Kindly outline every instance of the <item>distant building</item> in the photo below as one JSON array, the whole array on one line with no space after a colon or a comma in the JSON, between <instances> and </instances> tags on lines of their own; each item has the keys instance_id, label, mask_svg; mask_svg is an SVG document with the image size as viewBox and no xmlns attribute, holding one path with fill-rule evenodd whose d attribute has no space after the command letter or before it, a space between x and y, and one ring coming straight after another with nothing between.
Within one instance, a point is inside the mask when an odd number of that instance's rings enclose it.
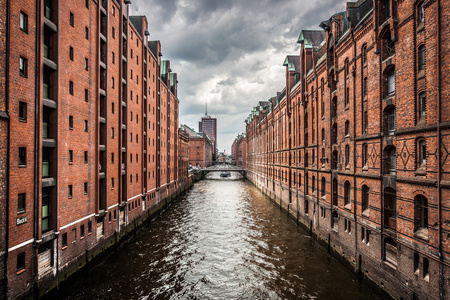
<instances>
[{"instance_id":1,"label":"distant building","mask_svg":"<svg viewBox=\"0 0 450 300\"><path fill-rule=\"evenodd\" d=\"M189 136L189 164L193 167L197 166L202 168L210 166L213 162L213 158L214 144L210 139L207 134L200 132L195 131L187 125L182 125L182 130L185 130Z\"/></svg>"},{"instance_id":2,"label":"distant building","mask_svg":"<svg viewBox=\"0 0 450 300\"><path fill-rule=\"evenodd\" d=\"M232 145L232 153L231 157L232 159L231 163L241 167L246 168L247 162L247 142L246 135L243 133L237 136Z\"/></svg>"},{"instance_id":3,"label":"distant building","mask_svg":"<svg viewBox=\"0 0 450 300\"><path fill-rule=\"evenodd\" d=\"M206 133L214 145L214 152L217 156L218 152L217 145L217 119L212 117L207 114L207 111L205 111L205 115L204 115L199 123L199 132L203 132Z\"/></svg>"}]
</instances>

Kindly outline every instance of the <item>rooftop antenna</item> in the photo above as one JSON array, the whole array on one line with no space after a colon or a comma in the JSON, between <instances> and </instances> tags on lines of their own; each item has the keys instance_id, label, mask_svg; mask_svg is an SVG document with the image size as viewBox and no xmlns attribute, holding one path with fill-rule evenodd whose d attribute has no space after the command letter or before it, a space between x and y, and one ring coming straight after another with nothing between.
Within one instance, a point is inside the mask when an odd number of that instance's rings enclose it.
<instances>
[{"instance_id":1,"label":"rooftop antenna","mask_svg":"<svg viewBox=\"0 0 450 300\"><path fill-rule=\"evenodd\" d=\"M207 115L207 103L205 103L205 115Z\"/></svg>"}]
</instances>

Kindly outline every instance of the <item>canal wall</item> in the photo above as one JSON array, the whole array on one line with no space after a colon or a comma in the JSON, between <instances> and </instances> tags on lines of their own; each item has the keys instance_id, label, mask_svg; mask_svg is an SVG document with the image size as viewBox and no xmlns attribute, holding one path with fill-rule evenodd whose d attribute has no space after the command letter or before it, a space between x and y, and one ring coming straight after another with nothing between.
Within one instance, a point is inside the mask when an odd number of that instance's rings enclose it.
<instances>
[{"instance_id":1,"label":"canal wall","mask_svg":"<svg viewBox=\"0 0 450 300\"><path fill-rule=\"evenodd\" d=\"M59 290L70 288L73 282L84 277L88 276L90 269L96 264L102 261L110 255L112 255L124 244L136 237L140 228L153 220L167 209L170 204L192 187L195 180L192 174L184 182L179 184L177 188L169 188L162 190L163 192L157 194L156 199L148 204L135 218L129 220L125 224L119 225L116 231L109 235L103 237L94 246L79 253L77 257L66 264L57 267L54 273L50 274L40 279L36 284L32 292L25 296L23 299L53 299L58 296Z\"/></svg>"},{"instance_id":2,"label":"canal wall","mask_svg":"<svg viewBox=\"0 0 450 300\"><path fill-rule=\"evenodd\" d=\"M382 246L380 236L372 234L369 241L366 231L364 239L361 238L363 224L357 224L355 229L348 220L353 220L353 214L345 215L338 220L334 220L334 226L332 227L330 207L319 206L315 193L311 195L305 195L296 189L289 190L288 186L278 182L269 180L253 173L249 172L246 177L253 184L291 218L334 257L349 269L354 272L357 278L379 287L386 294L386 298L401 299L429 299L426 293L420 294L408 287L408 281L403 281L401 277L395 275L395 269L377 258ZM371 250L365 249L367 245L371 245Z\"/></svg>"}]
</instances>

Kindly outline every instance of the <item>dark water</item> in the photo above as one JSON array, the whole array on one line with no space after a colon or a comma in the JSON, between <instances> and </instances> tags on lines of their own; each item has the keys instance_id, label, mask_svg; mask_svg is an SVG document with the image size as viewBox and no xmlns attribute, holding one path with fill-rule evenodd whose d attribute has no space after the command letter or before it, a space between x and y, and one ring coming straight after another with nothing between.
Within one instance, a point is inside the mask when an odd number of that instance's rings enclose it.
<instances>
[{"instance_id":1,"label":"dark water","mask_svg":"<svg viewBox=\"0 0 450 300\"><path fill-rule=\"evenodd\" d=\"M137 239L121 249L118 254L110 257L92 271L90 277L73 288L67 299L272 299L383 299L369 287L358 283L355 276L327 254L323 249L253 186L240 178L240 174L232 174L231 178L221 179L218 174L210 174L206 180L198 183L179 201L173 204L163 215L141 231Z\"/></svg>"}]
</instances>

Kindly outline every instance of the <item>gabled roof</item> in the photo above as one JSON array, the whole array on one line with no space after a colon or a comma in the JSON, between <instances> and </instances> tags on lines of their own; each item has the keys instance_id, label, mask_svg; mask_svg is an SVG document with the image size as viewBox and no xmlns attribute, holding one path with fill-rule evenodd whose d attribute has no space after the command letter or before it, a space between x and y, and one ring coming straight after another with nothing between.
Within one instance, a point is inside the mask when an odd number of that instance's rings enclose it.
<instances>
[{"instance_id":1,"label":"gabled roof","mask_svg":"<svg viewBox=\"0 0 450 300\"><path fill-rule=\"evenodd\" d=\"M320 45L326 37L326 33L322 30L302 30L298 39L297 43L303 44L306 49L320 46Z\"/></svg>"},{"instance_id":2,"label":"gabled roof","mask_svg":"<svg viewBox=\"0 0 450 300\"><path fill-rule=\"evenodd\" d=\"M300 71L300 58L298 55L292 56L294 55L290 55L288 56L287 56L283 64L283 66L288 66L288 70L294 72L299 73Z\"/></svg>"}]
</instances>

